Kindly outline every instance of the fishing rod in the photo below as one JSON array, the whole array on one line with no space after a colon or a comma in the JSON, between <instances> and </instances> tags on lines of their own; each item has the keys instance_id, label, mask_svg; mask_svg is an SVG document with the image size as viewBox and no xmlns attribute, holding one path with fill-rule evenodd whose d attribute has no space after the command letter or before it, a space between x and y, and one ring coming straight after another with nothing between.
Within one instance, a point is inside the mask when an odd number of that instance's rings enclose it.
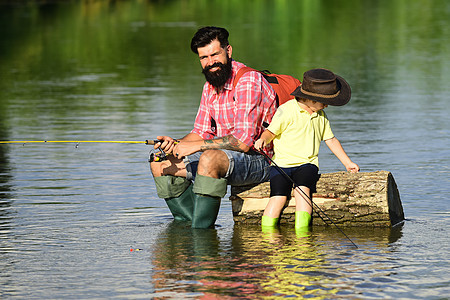
<instances>
[{"instance_id":1,"label":"fishing rod","mask_svg":"<svg viewBox=\"0 0 450 300\"><path fill-rule=\"evenodd\" d=\"M294 187L300 191L307 199L309 199L311 203L307 201L310 206L314 209L314 207L318 209L323 215L327 217L327 218L355 247L355 248L359 248L358 247L337 225L318 205L314 203L312 199L302 190L290 176L280 167L265 153L262 151L255 150L259 153L263 154L276 168L284 177L294 184ZM325 221L317 211L316 212L318 216L326 223Z\"/></svg>"},{"instance_id":2,"label":"fishing rod","mask_svg":"<svg viewBox=\"0 0 450 300\"><path fill-rule=\"evenodd\" d=\"M154 140L136 141L116 141L94 140L83 140L85 141L77 140L53 140L21 141L17 140L13 141L0 141L0 144L20 144L24 145L30 143L74 143L76 144L75 148L78 148L79 143L109 143L132 144L139 144L154 145L158 143L162 143L164 141L155 139ZM159 152L151 153L149 158L149 162L159 162L167 159L167 154L163 151L161 147L158 147ZM176 139L174 143L179 143Z\"/></svg>"},{"instance_id":3,"label":"fishing rod","mask_svg":"<svg viewBox=\"0 0 450 300\"><path fill-rule=\"evenodd\" d=\"M153 140L137 141L115 141L93 140L84 140L86 141L78 140L39 140L37 141L0 141L0 144L18 144L39 143L78 143L76 144L83 143L111 143L132 144L140 144L153 145L161 141L157 140Z\"/></svg>"}]
</instances>

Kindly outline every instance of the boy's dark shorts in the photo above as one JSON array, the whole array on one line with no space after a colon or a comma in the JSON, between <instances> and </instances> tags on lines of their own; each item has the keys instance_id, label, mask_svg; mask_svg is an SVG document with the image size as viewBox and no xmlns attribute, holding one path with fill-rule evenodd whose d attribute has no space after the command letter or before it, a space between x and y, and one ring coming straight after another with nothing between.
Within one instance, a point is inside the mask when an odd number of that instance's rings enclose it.
<instances>
[{"instance_id":1,"label":"boy's dark shorts","mask_svg":"<svg viewBox=\"0 0 450 300\"><path fill-rule=\"evenodd\" d=\"M305 164L300 166L288 168L280 168L299 186L305 186L309 188L311 192L311 194L316 192L316 184L319 178L318 170L319 171L317 166L313 164ZM286 196L289 198L294 187L293 183L283 174L276 167L272 166L270 170L270 196Z\"/></svg>"}]
</instances>

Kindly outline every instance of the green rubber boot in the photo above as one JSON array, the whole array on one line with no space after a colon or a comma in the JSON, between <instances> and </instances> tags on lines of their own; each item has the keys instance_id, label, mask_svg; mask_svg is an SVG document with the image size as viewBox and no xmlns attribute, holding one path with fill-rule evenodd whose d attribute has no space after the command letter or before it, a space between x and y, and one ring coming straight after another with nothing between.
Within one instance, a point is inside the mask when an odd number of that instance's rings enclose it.
<instances>
[{"instance_id":1,"label":"green rubber boot","mask_svg":"<svg viewBox=\"0 0 450 300\"><path fill-rule=\"evenodd\" d=\"M263 233L277 233L278 231L278 224L279 218L273 218L268 216L264 216L263 214L261 221L261 229Z\"/></svg>"},{"instance_id":2,"label":"green rubber boot","mask_svg":"<svg viewBox=\"0 0 450 300\"><path fill-rule=\"evenodd\" d=\"M172 214L175 220L186 221L191 221L193 216L194 198L195 196L192 190L193 188L191 183L186 179L182 177L177 177L170 175L165 176L155 177L154 178L157 191L159 197L164 198L168 207Z\"/></svg>"},{"instance_id":3,"label":"green rubber boot","mask_svg":"<svg viewBox=\"0 0 450 300\"><path fill-rule=\"evenodd\" d=\"M279 218L273 218L268 216L264 216L263 214L261 221L261 226L264 227L276 227L278 223Z\"/></svg>"},{"instance_id":4,"label":"green rubber boot","mask_svg":"<svg viewBox=\"0 0 450 300\"><path fill-rule=\"evenodd\" d=\"M311 216L308 212L304 211L296 211L295 214L295 230L299 230L308 231L310 226L311 220Z\"/></svg>"},{"instance_id":5,"label":"green rubber boot","mask_svg":"<svg viewBox=\"0 0 450 300\"><path fill-rule=\"evenodd\" d=\"M194 211L192 221L192 228L209 228L213 226L217 218L218 213L220 208L221 198L217 197L212 197L204 195L197 195L196 193L194 203Z\"/></svg>"},{"instance_id":6,"label":"green rubber boot","mask_svg":"<svg viewBox=\"0 0 450 300\"><path fill-rule=\"evenodd\" d=\"M195 194L194 201L194 206L192 222L192 228L208 228L213 226L217 218L222 197L225 196L227 189L227 184L226 179L218 179L201 175L197 175L194 183L193 190Z\"/></svg>"}]
</instances>

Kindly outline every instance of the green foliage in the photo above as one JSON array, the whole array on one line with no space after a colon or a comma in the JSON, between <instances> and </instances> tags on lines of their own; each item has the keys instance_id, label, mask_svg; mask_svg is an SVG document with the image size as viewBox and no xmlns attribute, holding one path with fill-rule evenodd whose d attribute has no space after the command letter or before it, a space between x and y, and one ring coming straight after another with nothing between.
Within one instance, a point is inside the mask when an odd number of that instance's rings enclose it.
<instances>
[{"instance_id":1,"label":"green foliage","mask_svg":"<svg viewBox=\"0 0 450 300\"><path fill-rule=\"evenodd\" d=\"M177 109L181 111L179 117L192 121L204 81L197 58L189 49L190 39L197 28L206 25L224 26L229 29L234 58L258 69L268 69L273 72L290 74L301 78L304 71L317 67L326 67L345 77L351 84L357 98L361 90L374 92L421 88L431 90L449 81L448 59L444 59L449 52L449 4L443 0L391 1L351 0L277 0L224 1L208 0L186 1L114 1L24 1L10 5L0 4L0 77L0 116L3 120L14 119L15 113L28 114L26 121L40 124L36 117L37 113L63 118L71 114L100 111L113 114L119 107L130 119L140 112L154 113L163 119ZM422 79L431 73L437 74L438 81L426 82ZM403 84L399 86L396 79L402 76ZM360 103L368 104L367 99L361 99ZM372 105L384 105L382 101Z\"/></svg>"}]
</instances>

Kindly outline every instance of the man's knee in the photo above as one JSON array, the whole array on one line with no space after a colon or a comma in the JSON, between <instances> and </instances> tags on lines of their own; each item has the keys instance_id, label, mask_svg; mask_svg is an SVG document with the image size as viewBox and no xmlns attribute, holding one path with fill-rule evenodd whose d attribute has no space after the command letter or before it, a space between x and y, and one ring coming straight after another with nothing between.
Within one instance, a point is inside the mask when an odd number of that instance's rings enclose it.
<instances>
[{"instance_id":1,"label":"man's knee","mask_svg":"<svg viewBox=\"0 0 450 300\"><path fill-rule=\"evenodd\" d=\"M162 176L161 165L161 163L151 162L150 165L150 170L153 176L157 177Z\"/></svg>"},{"instance_id":2,"label":"man's knee","mask_svg":"<svg viewBox=\"0 0 450 300\"><path fill-rule=\"evenodd\" d=\"M171 175L175 176L186 177L186 168L182 160L178 159L169 159L161 162L151 162L150 165L150 170L154 177L157 177L167 175Z\"/></svg>"},{"instance_id":3,"label":"man's knee","mask_svg":"<svg viewBox=\"0 0 450 300\"><path fill-rule=\"evenodd\" d=\"M208 150L204 151L200 157L198 167L197 174L210 177L217 178L221 178L225 177L229 167L229 160L227 155L223 151L219 150Z\"/></svg>"}]
</instances>

